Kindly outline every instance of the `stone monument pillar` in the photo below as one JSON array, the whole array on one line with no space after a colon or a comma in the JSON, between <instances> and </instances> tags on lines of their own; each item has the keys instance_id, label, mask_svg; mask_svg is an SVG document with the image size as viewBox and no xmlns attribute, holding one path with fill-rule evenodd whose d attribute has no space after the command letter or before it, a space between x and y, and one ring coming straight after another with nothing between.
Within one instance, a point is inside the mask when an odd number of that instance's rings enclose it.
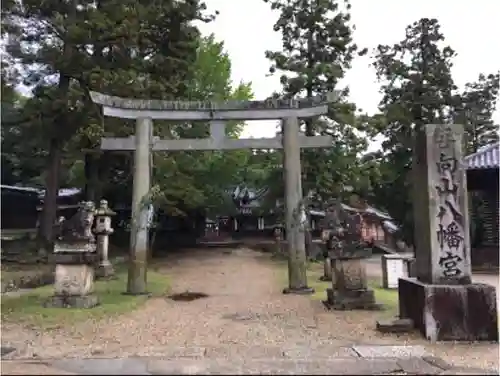
<instances>
[{"instance_id":1,"label":"stone monument pillar","mask_svg":"<svg viewBox=\"0 0 500 376\"><path fill-rule=\"evenodd\" d=\"M496 294L495 287L488 285L471 283L471 266L467 199L466 176L462 161L463 126L448 124L431 124L417 132L413 159L414 211L416 250L416 278L399 278L399 299L400 317L412 319L415 325L430 341L449 340L481 340L498 341Z\"/></svg>"},{"instance_id":2,"label":"stone monument pillar","mask_svg":"<svg viewBox=\"0 0 500 376\"><path fill-rule=\"evenodd\" d=\"M373 310L379 309L382 307L376 303L373 290L368 289L366 272L363 260L371 256L371 250L365 247L361 238L360 217L359 215L349 217L345 225L336 229L335 236L338 240L331 248L328 255L334 264L332 288L327 289L327 300L324 302L328 309L343 310L352 310L356 309Z\"/></svg>"},{"instance_id":3,"label":"stone monument pillar","mask_svg":"<svg viewBox=\"0 0 500 376\"><path fill-rule=\"evenodd\" d=\"M114 270L108 256L109 246L109 236L115 231L111 226L111 217L115 215L116 213L108 207L108 201L103 199L99 202L99 206L95 213L96 221L94 233L96 234L97 240L97 250L100 260L96 273L98 278L111 278L114 274Z\"/></svg>"},{"instance_id":4,"label":"stone monument pillar","mask_svg":"<svg viewBox=\"0 0 500 376\"><path fill-rule=\"evenodd\" d=\"M58 231L59 233L54 246L53 260L56 264L55 273L55 294L43 305L47 307L68 308L90 308L99 304L96 296L92 295L94 284L94 266L98 260L95 241L91 230L94 218L94 204L90 202L82 202L76 214L68 220L61 221Z\"/></svg>"}]
</instances>

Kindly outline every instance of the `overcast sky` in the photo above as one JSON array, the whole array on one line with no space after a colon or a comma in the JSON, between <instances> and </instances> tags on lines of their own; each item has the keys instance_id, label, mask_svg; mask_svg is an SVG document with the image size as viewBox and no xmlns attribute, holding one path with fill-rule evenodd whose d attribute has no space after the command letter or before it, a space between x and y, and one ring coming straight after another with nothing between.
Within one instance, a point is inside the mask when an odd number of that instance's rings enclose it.
<instances>
[{"instance_id":1,"label":"overcast sky","mask_svg":"<svg viewBox=\"0 0 500 376\"><path fill-rule=\"evenodd\" d=\"M447 43L459 54L454 61L453 72L457 85L462 86L467 82L475 80L480 73L493 73L500 69L500 49L498 48L500 39L500 2L495 0L456 1L450 0L351 0L352 8L352 19L356 27L354 38L358 45L372 50L379 44L395 43L404 38L405 26L423 17L439 19ZM269 63L264 54L266 50L277 50L281 48L280 34L273 31L273 25L278 15L262 0L205 0L210 10L218 10L220 13L215 22L200 26L204 34L214 33L218 41L223 41L232 62L232 78L235 83L242 81L251 82L256 99L264 99L274 91L279 89L278 77L267 77ZM380 98L374 70L370 66L371 57L367 56L355 61L343 84L349 85L351 92L351 99L359 107L370 113L375 112ZM275 133L275 122L248 122L243 136L260 137L272 137ZM497 109L495 120L500 124L500 113Z\"/></svg>"}]
</instances>

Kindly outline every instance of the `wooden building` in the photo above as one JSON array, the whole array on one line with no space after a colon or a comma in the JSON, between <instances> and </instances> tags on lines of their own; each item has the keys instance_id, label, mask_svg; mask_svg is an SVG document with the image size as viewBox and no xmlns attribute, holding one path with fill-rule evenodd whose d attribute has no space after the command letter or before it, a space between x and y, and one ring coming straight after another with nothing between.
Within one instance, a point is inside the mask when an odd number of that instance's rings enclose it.
<instances>
[{"instance_id":1,"label":"wooden building","mask_svg":"<svg viewBox=\"0 0 500 376\"><path fill-rule=\"evenodd\" d=\"M38 215L37 208L40 202L39 196L40 194L40 190L32 187L22 187L5 185L1 185L1 229L23 229L21 230L35 229L37 224Z\"/></svg>"},{"instance_id":2,"label":"wooden building","mask_svg":"<svg viewBox=\"0 0 500 376\"><path fill-rule=\"evenodd\" d=\"M56 220L60 217L65 217L65 219L71 218L77 211L79 206L79 202L83 200L83 194L81 189L77 188L62 188L58 190ZM39 221L40 219L43 208L44 198L44 191L42 190L39 195L39 203L37 207L37 210L39 214Z\"/></svg>"},{"instance_id":3,"label":"wooden building","mask_svg":"<svg viewBox=\"0 0 500 376\"><path fill-rule=\"evenodd\" d=\"M272 236L273 230L279 220L278 212L281 205L277 202L269 208L265 203L265 198L269 191L267 187L256 189L244 185L240 185L227 190L226 193L229 195L234 206L231 211L219 217L219 227L221 231L230 234L234 237L247 237Z\"/></svg>"},{"instance_id":4,"label":"wooden building","mask_svg":"<svg viewBox=\"0 0 500 376\"><path fill-rule=\"evenodd\" d=\"M372 245L384 245L390 248L397 250L399 247L396 235L399 229L399 228L394 222L393 218L388 214L369 205L362 203L363 204L355 207L345 204L341 204L344 211L351 213L359 213L361 216L361 235L364 241ZM310 215L312 223L310 228L314 231L317 226L318 225L314 223L319 220L315 218L324 217L324 212L320 211L311 211Z\"/></svg>"},{"instance_id":5,"label":"wooden building","mask_svg":"<svg viewBox=\"0 0 500 376\"><path fill-rule=\"evenodd\" d=\"M469 197L470 231L471 239L471 257L472 265L476 267L482 266L498 267L499 263L499 151L500 143L497 143L487 146L472 154L465 157L464 162L467 172L467 182Z\"/></svg>"}]
</instances>

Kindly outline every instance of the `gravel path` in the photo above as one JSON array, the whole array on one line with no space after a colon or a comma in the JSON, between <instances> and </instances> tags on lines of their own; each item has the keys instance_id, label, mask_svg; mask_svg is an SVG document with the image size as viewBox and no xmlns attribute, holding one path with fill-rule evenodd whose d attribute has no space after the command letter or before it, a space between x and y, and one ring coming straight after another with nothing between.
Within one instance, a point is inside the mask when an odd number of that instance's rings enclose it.
<instances>
[{"instance_id":1,"label":"gravel path","mask_svg":"<svg viewBox=\"0 0 500 376\"><path fill-rule=\"evenodd\" d=\"M13 356L26 358L35 355L42 358L53 357L90 356L153 355L159 352L166 346L240 344L266 345L295 341L300 343L314 336L315 329L314 310L307 298L299 296L284 296L277 282L276 270L265 255L247 250L236 250L231 254L224 254L220 249L192 250L184 255L177 254L167 259L156 268L165 272L173 282L172 293L201 292L210 296L190 302L176 302L166 298L151 299L139 310L119 317L98 322L85 322L77 324L70 330L60 330L44 333L14 325L5 325L2 329L2 342L19 349Z\"/></svg>"},{"instance_id":2,"label":"gravel path","mask_svg":"<svg viewBox=\"0 0 500 376\"><path fill-rule=\"evenodd\" d=\"M353 344L424 345L429 352L454 364L488 368L498 368L498 345L478 345L430 344L417 335L394 336L377 333L374 329L376 319L384 312L326 312L320 301L313 301L307 296L283 295L280 277L283 272L269 259L269 255L242 249L234 250L230 255L219 249L191 250L170 256L154 267L164 273L173 281L172 293L195 292L206 293L208 297L188 302L173 301L167 298L155 298L148 301L141 309L119 317L98 322L83 322L75 324L74 328L44 333L28 328L10 324L2 326L2 343L17 348L16 352L6 356L11 359L87 357L164 356L167 348L186 346L195 350L197 345L206 349L205 356L215 358L235 356L249 356L253 352L258 356L273 356L264 352L292 346L303 346L314 348L323 345L348 346Z\"/></svg>"}]
</instances>

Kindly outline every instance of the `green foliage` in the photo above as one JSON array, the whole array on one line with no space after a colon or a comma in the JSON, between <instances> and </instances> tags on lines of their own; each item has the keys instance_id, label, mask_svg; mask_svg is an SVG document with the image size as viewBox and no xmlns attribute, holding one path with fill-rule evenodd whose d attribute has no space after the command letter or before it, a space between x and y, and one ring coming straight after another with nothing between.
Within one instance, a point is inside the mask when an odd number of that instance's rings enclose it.
<instances>
[{"instance_id":1,"label":"green foliage","mask_svg":"<svg viewBox=\"0 0 500 376\"><path fill-rule=\"evenodd\" d=\"M466 142L466 153L473 153L483 146L496 142L499 138L499 125L494 123L492 118L499 98L499 92L500 72L488 75L480 74L476 82L467 83L464 91L457 95L457 105L455 110L456 116L456 122L465 124L467 137Z\"/></svg>"},{"instance_id":2,"label":"green foliage","mask_svg":"<svg viewBox=\"0 0 500 376\"><path fill-rule=\"evenodd\" d=\"M34 88L34 95L23 108L23 116L18 122L20 138L29 139L22 154L18 147L12 152L26 159L30 150L37 151L38 171L44 171L43 164L50 165L47 190L53 194L61 183L82 183L81 160L85 159L83 182L89 185L89 174L97 169L99 178L90 183L99 185L99 192L116 193L117 198L129 196L131 156L99 155L87 158L84 150L98 147L100 136L107 134L122 136L131 135L133 122L119 119L103 119L99 107L90 102L89 91L93 90L124 97L171 99L188 98L197 58L200 34L193 21L210 22L214 17L205 13L206 6L202 1L194 0L181 2L169 0L151 3L139 0L101 0L97 2L73 1L68 3L55 1L23 0L22 2L8 1L2 3L3 26L2 33L9 36L6 48L10 60L21 68L11 76L13 84L24 83ZM63 156L62 171L58 169Z\"/></svg>"},{"instance_id":3,"label":"green foliage","mask_svg":"<svg viewBox=\"0 0 500 376\"><path fill-rule=\"evenodd\" d=\"M222 151L209 152L191 151L171 153L157 153L154 157L154 180L159 188L159 194L156 198L156 204L168 212L182 215L184 210L202 207L206 208L208 212L218 212L231 207L225 189L238 182L251 154L250 150ZM231 80L231 62L222 42L215 41L214 36L200 38L195 64L192 71L193 75L187 83L187 97L191 100L212 100L216 101L233 100L249 100L254 97L249 83L241 83L233 87ZM168 138L200 138L208 136L209 124L205 122L198 122L189 124L175 124L160 130L160 135L168 132ZM228 137L237 138L243 129L243 122L227 122L226 131Z\"/></svg>"},{"instance_id":4,"label":"green foliage","mask_svg":"<svg viewBox=\"0 0 500 376\"><path fill-rule=\"evenodd\" d=\"M444 38L437 20L424 18L407 27L405 39L391 46L383 45L378 46L374 65L380 82L383 98L379 106L380 112L369 121L384 136L383 151L366 164L369 174L371 196L379 206L386 209L403 227L403 237L411 242L413 238L412 180L411 167L413 144L416 131L421 129L426 124L459 121L467 121L466 126L469 151L496 139L497 135L491 118L498 95L498 75L485 76L481 75L477 83L468 84L463 93L458 93L451 74L452 60L455 54L452 48L444 45Z\"/></svg>"},{"instance_id":5,"label":"green foliage","mask_svg":"<svg viewBox=\"0 0 500 376\"><path fill-rule=\"evenodd\" d=\"M402 225L405 239L411 241L413 240L411 157L415 129L421 129L427 123L440 123L449 121L453 110L453 92L455 88L451 74L451 62L454 52L450 47L441 45L444 39L436 19L422 19L407 27L405 40L391 46L383 45L378 46L374 65L382 85L381 89L383 97L379 107L385 120L379 123L381 134L388 138L383 143L384 155L380 160L380 180L373 184L374 195L379 203Z\"/></svg>"},{"instance_id":6,"label":"green foliage","mask_svg":"<svg viewBox=\"0 0 500 376\"><path fill-rule=\"evenodd\" d=\"M265 56L272 61L270 74L280 73L280 79L284 91L279 95L288 98L304 95L308 97L337 90L340 96L339 101L332 104L326 117L305 120L305 133L309 136L320 134L332 135L335 141L331 149L303 151L303 166L305 177L302 187L307 194L313 193L324 198L341 195L343 185L356 185L358 154L366 149L367 144L357 131L363 128L356 115L356 106L346 101L348 89L339 90L338 83L345 75L358 49L352 38L353 27L350 23L350 5L348 1L323 0L319 1L305 0L270 0L271 8L281 13L273 29L282 33L282 51L268 51ZM364 49L358 54L365 54Z\"/></svg>"}]
</instances>

